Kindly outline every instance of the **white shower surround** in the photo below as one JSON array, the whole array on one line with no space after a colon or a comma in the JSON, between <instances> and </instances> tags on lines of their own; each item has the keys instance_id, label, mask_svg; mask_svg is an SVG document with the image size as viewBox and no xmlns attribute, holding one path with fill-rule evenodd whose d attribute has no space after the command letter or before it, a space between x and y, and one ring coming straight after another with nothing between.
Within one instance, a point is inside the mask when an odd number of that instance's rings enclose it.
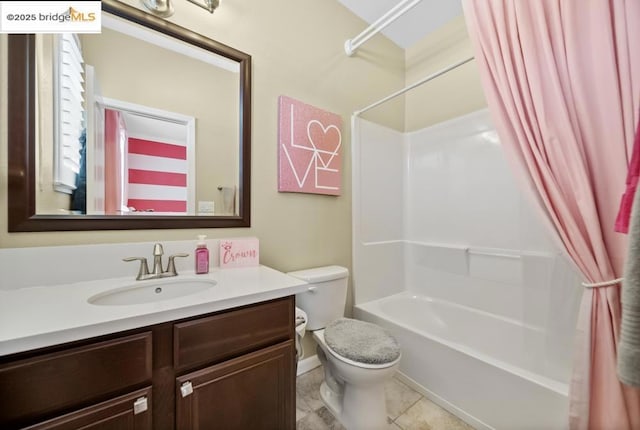
<instances>
[{"instance_id":1,"label":"white shower surround","mask_svg":"<svg viewBox=\"0 0 640 430\"><path fill-rule=\"evenodd\" d=\"M567 427L567 385L570 377L573 337L580 293L580 277L552 240L512 176L486 109L418 131L404 134L361 119L353 119L353 231L355 316L386 326L403 344L402 374L419 385L424 393L479 428L516 429L539 425L552 429ZM474 374L473 385L467 379Z\"/></svg>"}]
</instances>

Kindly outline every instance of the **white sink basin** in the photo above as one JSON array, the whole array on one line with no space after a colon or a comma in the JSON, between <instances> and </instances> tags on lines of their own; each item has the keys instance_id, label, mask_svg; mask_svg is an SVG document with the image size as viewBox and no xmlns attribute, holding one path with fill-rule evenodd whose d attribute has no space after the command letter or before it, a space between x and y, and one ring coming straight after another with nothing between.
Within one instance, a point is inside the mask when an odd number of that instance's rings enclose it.
<instances>
[{"instance_id":1,"label":"white sink basin","mask_svg":"<svg viewBox=\"0 0 640 430\"><path fill-rule=\"evenodd\" d=\"M88 299L89 304L106 306L129 305L142 304L163 301L198 293L206 290L216 285L216 281L209 279L198 280L194 279L160 279L151 281L139 281L138 283L127 286L114 289L94 295Z\"/></svg>"}]
</instances>

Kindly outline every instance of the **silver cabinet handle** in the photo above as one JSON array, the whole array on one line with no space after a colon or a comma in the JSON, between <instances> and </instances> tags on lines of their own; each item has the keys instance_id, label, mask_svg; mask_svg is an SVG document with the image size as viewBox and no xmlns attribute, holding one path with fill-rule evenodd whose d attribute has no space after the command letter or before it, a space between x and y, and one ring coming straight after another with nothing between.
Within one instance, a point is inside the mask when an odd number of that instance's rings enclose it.
<instances>
[{"instance_id":1,"label":"silver cabinet handle","mask_svg":"<svg viewBox=\"0 0 640 430\"><path fill-rule=\"evenodd\" d=\"M134 412L135 415L139 414L148 410L148 401L146 396L144 397L139 398L134 402L133 406Z\"/></svg>"},{"instance_id":2,"label":"silver cabinet handle","mask_svg":"<svg viewBox=\"0 0 640 430\"><path fill-rule=\"evenodd\" d=\"M184 383L183 383L180 388L181 394L183 398L188 396L192 394L193 392L192 382L188 381Z\"/></svg>"}]
</instances>

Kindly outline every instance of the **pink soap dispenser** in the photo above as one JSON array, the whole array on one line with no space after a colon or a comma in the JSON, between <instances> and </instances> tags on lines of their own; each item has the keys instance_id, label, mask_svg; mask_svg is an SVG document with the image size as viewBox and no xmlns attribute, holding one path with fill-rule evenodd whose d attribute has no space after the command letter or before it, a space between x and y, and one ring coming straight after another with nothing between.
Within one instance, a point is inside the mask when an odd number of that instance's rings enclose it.
<instances>
[{"instance_id":1,"label":"pink soap dispenser","mask_svg":"<svg viewBox=\"0 0 640 430\"><path fill-rule=\"evenodd\" d=\"M209 272L209 251L205 241L206 235L198 235L198 241L197 246L195 252L195 270L196 274L205 274Z\"/></svg>"}]
</instances>

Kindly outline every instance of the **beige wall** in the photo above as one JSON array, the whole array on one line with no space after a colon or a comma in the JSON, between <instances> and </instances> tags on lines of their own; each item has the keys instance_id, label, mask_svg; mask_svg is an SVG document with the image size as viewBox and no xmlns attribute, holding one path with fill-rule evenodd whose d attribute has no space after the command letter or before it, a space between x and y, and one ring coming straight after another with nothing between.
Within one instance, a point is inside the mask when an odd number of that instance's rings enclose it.
<instances>
[{"instance_id":1,"label":"beige wall","mask_svg":"<svg viewBox=\"0 0 640 430\"><path fill-rule=\"evenodd\" d=\"M239 74L228 71L109 29L103 29L102 33L80 35L85 63L94 66L102 96L194 117L196 121L196 200L213 200L217 211L222 210L222 197L216 186L238 185L239 172L238 168L239 150L238 142Z\"/></svg>"},{"instance_id":2,"label":"beige wall","mask_svg":"<svg viewBox=\"0 0 640 430\"><path fill-rule=\"evenodd\" d=\"M405 131L413 131L484 108L486 104L475 59L408 92L405 97L406 106ZM473 55L473 51L466 28L463 16L459 16L406 50L406 85L416 82L426 76Z\"/></svg>"},{"instance_id":3,"label":"beige wall","mask_svg":"<svg viewBox=\"0 0 640 430\"><path fill-rule=\"evenodd\" d=\"M486 107L486 102L482 88L476 62L473 60L384 103L362 114L362 118L370 121L377 122L397 130L409 132L418 130ZM473 51L466 27L462 14L405 50L405 83L389 92L384 92L372 90L372 98L367 105L379 100L395 91L412 84L452 64L472 56ZM385 118L402 111L403 123L381 122L379 118ZM358 51L358 56L376 56L365 44Z\"/></svg>"},{"instance_id":4,"label":"beige wall","mask_svg":"<svg viewBox=\"0 0 640 430\"><path fill-rule=\"evenodd\" d=\"M351 226L350 113L453 61L472 54L462 17L445 26L405 52L380 35L370 40L351 59L344 54L343 43L363 30L367 25L336 2L311 0L259 2L247 0L222 3L213 16L186 2L175 2L176 14L169 20L251 54L253 61L252 227L247 229L109 231L26 233L7 233L6 216L0 216L0 247L14 247L140 241L191 239L201 232L213 238L252 235L260 237L262 262L284 271L326 264L351 265ZM277 193L277 100L279 95L287 95L339 114L343 117L343 193L338 197L283 193ZM372 111L367 118L397 129L414 130L485 106L474 61L411 92L407 95ZM0 213L6 214L7 136L4 132L0 134ZM6 91L0 91L0 130L6 130ZM6 35L0 37L0 58L6 58ZM0 83L6 88L6 67L0 69ZM127 2L137 7L137 0Z\"/></svg>"},{"instance_id":5,"label":"beige wall","mask_svg":"<svg viewBox=\"0 0 640 430\"><path fill-rule=\"evenodd\" d=\"M110 231L30 233L7 233L6 216L0 216L0 247L15 247L141 241L192 239L200 232L214 238L253 235L260 239L261 263L286 271L327 264L337 264L351 267L351 201L350 116L352 112L404 85L404 52L382 36L377 36L368 42L363 54L350 58L343 51L343 42L366 28L366 24L336 2L311 0L257 2L253 0L236 0L222 3L213 16L188 2L174 2L176 11L171 21L253 55L252 227L248 229ZM339 114L343 119L343 192L339 197L277 192L277 101L279 95L286 95ZM6 214L7 140L6 131L0 134L0 214ZM396 128L402 127L403 112L400 108L376 114L373 119ZM6 91L0 91L0 130L6 130ZM6 36L1 36L0 58L6 58ZM7 86L5 66L0 69L2 88ZM131 0L130 4L138 7L139 1Z\"/></svg>"}]
</instances>

